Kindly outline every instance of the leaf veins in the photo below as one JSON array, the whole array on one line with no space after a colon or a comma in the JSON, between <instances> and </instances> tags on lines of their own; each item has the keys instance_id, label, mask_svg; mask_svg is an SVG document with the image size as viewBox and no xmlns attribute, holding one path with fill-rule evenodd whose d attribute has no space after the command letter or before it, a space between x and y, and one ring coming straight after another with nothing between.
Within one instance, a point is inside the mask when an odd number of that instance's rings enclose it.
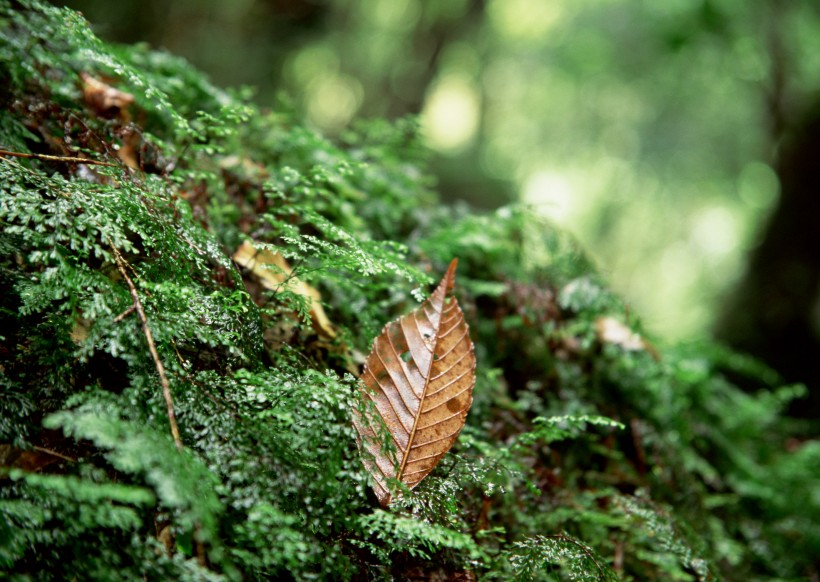
<instances>
[{"instance_id":1,"label":"leaf veins","mask_svg":"<svg viewBox=\"0 0 820 582\"><path fill-rule=\"evenodd\" d=\"M361 395L372 403L365 413L354 415L354 425L359 434L365 466L374 478L373 488L382 505L388 506L394 495L389 481L396 480L412 489L434 468L445 453L450 449L464 425L467 412L472 402L472 392L475 382L475 361L474 348L463 313L453 295L457 259L453 259L440 284L428 299L415 310L386 325L375 341L361 377ZM382 420L388 434L380 435L380 424Z\"/></svg>"}]
</instances>

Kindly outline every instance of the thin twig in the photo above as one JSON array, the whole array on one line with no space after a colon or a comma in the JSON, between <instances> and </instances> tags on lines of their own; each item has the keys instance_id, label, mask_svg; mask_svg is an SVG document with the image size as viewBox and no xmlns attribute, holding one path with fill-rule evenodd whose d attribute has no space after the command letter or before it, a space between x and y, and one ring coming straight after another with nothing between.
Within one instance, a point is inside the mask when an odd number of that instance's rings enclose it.
<instances>
[{"instance_id":1,"label":"thin twig","mask_svg":"<svg viewBox=\"0 0 820 582\"><path fill-rule=\"evenodd\" d=\"M113 322L118 323L125 319L128 316L135 311L135 307L133 304L120 314L114 318Z\"/></svg>"},{"instance_id":2,"label":"thin twig","mask_svg":"<svg viewBox=\"0 0 820 582\"><path fill-rule=\"evenodd\" d=\"M34 450L59 458L73 463L77 460L67 456L53 450L38 446L33 446Z\"/></svg>"},{"instance_id":3,"label":"thin twig","mask_svg":"<svg viewBox=\"0 0 820 582\"><path fill-rule=\"evenodd\" d=\"M183 445L177 424L169 382L163 365L159 357L145 313L135 285L128 275L125 267L126 263L116 248L112 246L112 250L114 254L118 269L128 285L132 298L134 307L140 320L143 332L146 338L150 352L158 372L166 405L171 432L178 451L183 451Z\"/></svg>"},{"instance_id":4,"label":"thin twig","mask_svg":"<svg viewBox=\"0 0 820 582\"><path fill-rule=\"evenodd\" d=\"M98 161L86 158L66 156L55 156L43 154L28 153L16 152L0 149L0 156L7 156L31 159L39 159L49 161L72 163L78 163L103 166L116 167L117 164L106 162Z\"/></svg>"},{"instance_id":5,"label":"thin twig","mask_svg":"<svg viewBox=\"0 0 820 582\"><path fill-rule=\"evenodd\" d=\"M187 366L187 362L181 355L175 341L171 338L171 343L178 358L183 367Z\"/></svg>"}]
</instances>

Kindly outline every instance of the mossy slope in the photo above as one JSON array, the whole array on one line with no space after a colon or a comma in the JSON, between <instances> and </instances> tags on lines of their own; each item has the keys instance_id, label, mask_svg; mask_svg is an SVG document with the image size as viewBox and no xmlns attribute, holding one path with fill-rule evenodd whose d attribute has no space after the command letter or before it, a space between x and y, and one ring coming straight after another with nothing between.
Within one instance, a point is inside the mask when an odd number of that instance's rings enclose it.
<instances>
[{"instance_id":1,"label":"mossy slope","mask_svg":"<svg viewBox=\"0 0 820 582\"><path fill-rule=\"evenodd\" d=\"M0 148L29 156L0 158L0 465L0 574L11 579L433 579L526 579L747 580L818 575L812 556L820 556L820 501L814 491L820 466L819 443L803 441L779 412L800 388L778 388L776 375L748 359L709 344L656 348L634 334L641 327L567 236L515 206L482 216L438 204L412 122L370 122L332 142L299 124L287 111L262 112L238 94L218 90L182 60L141 47L111 47L96 39L79 15L35 2L0 1ZM425 482L386 511L378 509L358 456L349 416L356 403L355 374L381 325L412 308L453 257L459 257L459 297L473 331L479 365L474 406L457 446ZM309 300L292 286L268 292L230 260L234 251L245 239L287 258L302 281L320 290L334 333L312 326ZM179 453L172 438L157 360L163 364L184 449ZM126 276L132 280L158 353L153 358ZM84 74L134 98L93 90ZM743 393L735 383L758 385L760 394ZM88 158L102 165L43 157Z\"/></svg>"}]
</instances>

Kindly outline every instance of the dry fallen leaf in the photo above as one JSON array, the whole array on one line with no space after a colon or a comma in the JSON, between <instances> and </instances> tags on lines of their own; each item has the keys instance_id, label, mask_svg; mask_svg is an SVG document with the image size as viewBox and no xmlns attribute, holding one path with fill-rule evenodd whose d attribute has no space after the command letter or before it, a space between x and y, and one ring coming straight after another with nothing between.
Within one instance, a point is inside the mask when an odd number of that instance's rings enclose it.
<instances>
[{"instance_id":1,"label":"dry fallen leaf","mask_svg":"<svg viewBox=\"0 0 820 582\"><path fill-rule=\"evenodd\" d=\"M601 342L614 344L626 350L641 350L645 347L642 338L623 323L612 317L607 316L596 319L596 330L598 337Z\"/></svg>"},{"instance_id":2,"label":"dry fallen leaf","mask_svg":"<svg viewBox=\"0 0 820 582\"><path fill-rule=\"evenodd\" d=\"M38 472L43 468L51 464L64 460L71 460L58 453L36 446L28 450L18 448L10 444L0 443L0 470L0 481L9 477L6 470L12 468L21 469L26 472Z\"/></svg>"},{"instance_id":3,"label":"dry fallen leaf","mask_svg":"<svg viewBox=\"0 0 820 582\"><path fill-rule=\"evenodd\" d=\"M436 465L453 444L464 425L467 412L472 402L472 392L475 381L475 364L474 347L469 335L469 329L456 299L452 296L457 260L454 259L440 284L430 297L415 310L388 324L376 339L362 374L361 395L374 404L364 415L354 414L354 425L359 434L361 447L367 451L363 456L363 463L374 479L373 488L382 505L387 506L394 497L389 481L394 478L410 488L415 487ZM381 416L393 445L388 446L379 439L381 423L376 415Z\"/></svg>"},{"instance_id":4,"label":"dry fallen leaf","mask_svg":"<svg viewBox=\"0 0 820 582\"><path fill-rule=\"evenodd\" d=\"M133 130L129 125L118 132L122 143L115 147L118 158L130 168L135 170L140 168L140 163L138 160L141 142L142 141L139 132Z\"/></svg>"},{"instance_id":5,"label":"dry fallen leaf","mask_svg":"<svg viewBox=\"0 0 820 582\"><path fill-rule=\"evenodd\" d=\"M130 94L119 90L85 72L81 73L83 97L85 102L98 116L111 119L118 118L122 126L119 132L121 144L114 146L121 161L132 169L139 169L138 154L141 139L140 134L127 126L131 118L128 108L134 101L134 97Z\"/></svg>"},{"instance_id":6,"label":"dry fallen leaf","mask_svg":"<svg viewBox=\"0 0 820 582\"><path fill-rule=\"evenodd\" d=\"M659 357L657 352L651 344L623 323L616 319L610 316L604 316L596 319L596 330L599 340L604 343L609 343L618 346L627 351L633 351L644 350L648 352L656 359Z\"/></svg>"},{"instance_id":7,"label":"dry fallen leaf","mask_svg":"<svg viewBox=\"0 0 820 582\"><path fill-rule=\"evenodd\" d=\"M307 284L294 275L292 269L286 260L280 253L257 249L248 241L244 241L232 257L236 263L250 270L259 280L262 285L268 289L278 292L286 289L311 300L310 313L313 327L318 334L327 338L332 339L336 337L336 333L321 304L321 296L318 290Z\"/></svg>"},{"instance_id":8,"label":"dry fallen leaf","mask_svg":"<svg viewBox=\"0 0 820 582\"><path fill-rule=\"evenodd\" d=\"M111 118L119 116L125 121L127 121L127 115L126 108L135 100L131 94L123 92L84 72L80 74L83 84L83 96L86 104L94 110L98 115Z\"/></svg>"}]
</instances>

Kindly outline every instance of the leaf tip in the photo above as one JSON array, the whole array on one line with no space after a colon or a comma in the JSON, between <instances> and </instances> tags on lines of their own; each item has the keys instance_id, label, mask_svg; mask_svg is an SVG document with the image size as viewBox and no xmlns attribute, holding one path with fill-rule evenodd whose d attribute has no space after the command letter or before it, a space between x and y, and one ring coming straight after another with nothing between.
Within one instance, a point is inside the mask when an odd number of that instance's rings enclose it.
<instances>
[{"instance_id":1,"label":"leaf tip","mask_svg":"<svg viewBox=\"0 0 820 582\"><path fill-rule=\"evenodd\" d=\"M453 258L451 262L445 275L444 280L446 283L446 292L449 294L454 287L455 279L455 272L457 268L458 262L458 258Z\"/></svg>"}]
</instances>

